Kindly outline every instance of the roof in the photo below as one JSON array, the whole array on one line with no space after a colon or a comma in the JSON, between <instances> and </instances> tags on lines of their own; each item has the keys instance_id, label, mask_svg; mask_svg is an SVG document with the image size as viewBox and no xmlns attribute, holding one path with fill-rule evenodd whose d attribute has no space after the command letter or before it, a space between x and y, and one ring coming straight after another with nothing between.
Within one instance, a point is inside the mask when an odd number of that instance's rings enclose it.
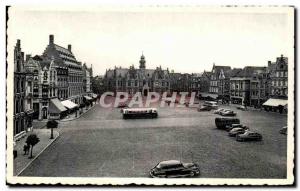
<instances>
[{"instance_id":1,"label":"roof","mask_svg":"<svg viewBox=\"0 0 300 191\"><path fill-rule=\"evenodd\" d=\"M229 70L232 68L229 66L219 66L215 65L212 67L216 70L221 70L221 69L225 70Z\"/></svg>"},{"instance_id":2,"label":"roof","mask_svg":"<svg viewBox=\"0 0 300 191\"><path fill-rule=\"evenodd\" d=\"M191 76L194 77L202 77L203 75L203 73L192 73Z\"/></svg>"},{"instance_id":3,"label":"roof","mask_svg":"<svg viewBox=\"0 0 300 191\"><path fill-rule=\"evenodd\" d=\"M282 106L286 106L288 104L288 100L282 99L277 99L272 98L268 99L265 103L262 104L265 106L271 106L276 107L280 105Z\"/></svg>"},{"instance_id":4,"label":"roof","mask_svg":"<svg viewBox=\"0 0 300 191\"><path fill-rule=\"evenodd\" d=\"M235 73L237 74L230 76L233 77L251 77L256 73L261 73L266 71L266 67L249 66L247 66L245 67L241 70L242 71Z\"/></svg>"},{"instance_id":5,"label":"roof","mask_svg":"<svg viewBox=\"0 0 300 191\"><path fill-rule=\"evenodd\" d=\"M243 70L244 69L238 68L234 68L234 69L226 71L225 76L228 77L234 77L235 76Z\"/></svg>"},{"instance_id":6,"label":"roof","mask_svg":"<svg viewBox=\"0 0 300 191\"><path fill-rule=\"evenodd\" d=\"M55 49L65 54L68 54L73 55L72 52L65 48L56 44L54 44Z\"/></svg>"},{"instance_id":7,"label":"roof","mask_svg":"<svg viewBox=\"0 0 300 191\"><path fill-rule=\"evenodd\" d=\"M126 77L127 73L128 73L129 69L123 68L117 68L116 70L115 68L116 76L119 77L119 76L122 77Z\"/></svg>"},{"instance_id":8,"label":"roof","mask_svg":"<svg viewBox=\"0 0 300 191\"><path fill-rule=\"evenodd\" d=\"M46 60L42 60L41 62L40 60L40 65L42 69L45 67L47 67L49 69L51 62L52 61Z\"/></svg>"},{"instance_id":9,"label":"roof","mask_svg":"<svg viewBox=\"0 0 300 191\"><path fill-rule=\"evenodd\" d=\"M177 165L181 164L181 162L177 160L167 160L169 161L164 161L160 162L158 166L156 167L161 168L162 168L166 166L173 165Z\"/></svg>"}]
</instances>

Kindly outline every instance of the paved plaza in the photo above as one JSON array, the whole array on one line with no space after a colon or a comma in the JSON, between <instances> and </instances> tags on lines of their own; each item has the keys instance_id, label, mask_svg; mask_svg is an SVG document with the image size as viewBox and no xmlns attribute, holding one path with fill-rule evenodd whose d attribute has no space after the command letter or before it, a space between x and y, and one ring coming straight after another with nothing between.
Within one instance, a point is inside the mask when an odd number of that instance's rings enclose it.
<instances>
[{"instance_id":1,"label":"paved plaza","mask_svg":"<svg viewBox=\"0 0 300 191\"><path fill-rule=\"evenodd\" d=\"M276 113L272 113L261 111L240 111L231 106L220 106L226 108L230 108L238 112L237 116L243 124L249 126L251 130L259 132L263 135L263 142L237 142L224 131L216 129L214 119L219 116L210 112L197 112L197 108L158 108L159 117L155 119L137 119L123 120L119 108L101 108L98 104L79 119L60 123L58 130L61 136L39 156L20 176L67 177L148 177L149 170L160 161L174 159L189 162L193 161L199 164L201 171L200 178L286 178L287 136L283 135L278 132L287 122L287 116Z\"/></svg>"}]
</instances>

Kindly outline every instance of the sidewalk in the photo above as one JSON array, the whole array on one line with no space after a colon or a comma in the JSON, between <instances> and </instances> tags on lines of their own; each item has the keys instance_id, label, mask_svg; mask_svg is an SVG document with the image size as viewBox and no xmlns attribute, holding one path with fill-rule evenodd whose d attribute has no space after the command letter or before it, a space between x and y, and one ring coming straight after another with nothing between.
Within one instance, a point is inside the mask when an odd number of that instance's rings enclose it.
<instances>
[{"instance_id":1,"label":"sidewalk","mask_svg":"<svg viewBox=\"0 0 300 191\"><path fill-rule=\"evenodd\" d=\"M53 135L54 135L54 139L50 139L51 131L50 129L35 129L32 131L27 133L25 137L18 141L14 147L17 151L17 158L14 159L14 176L16 176L19 174L33 161L52 143L54 142L59 135L59 133L58 132L54 130ZM33 158L31 159L27 158L31 155L22 155L24 154L23 147L27 138L27 136L32 133L35 133L41 141L35 145L33 149Z\"/></svg>"},{"instance_id":2,"label":"sidewalk","mask_svg":"<svg viewBox=\"0 0 300 191\"><path fill-rule=\"evenodd\" d=\"M94 105L88 108L89 109L83 108L83 111L80 115L78 110L77 112L77 118L75 112L71 114L70 114L65 118L58 121L63 122L65 122L74 120L79 118L86 113L96 105L97 104L92 104Z\"/></svg>"},{"instance_id":3,"label":"sidewalk","mask_svg":"<svg viewBox=\"0 0 300 191\"><path fill-rule=\"evenodd\" d=\"M46 127L47 121L49 120L40 120L42 121L37 120L33 120L32 125L34 129L41 129L45 127Z\"/></svg>"}]
</instances>

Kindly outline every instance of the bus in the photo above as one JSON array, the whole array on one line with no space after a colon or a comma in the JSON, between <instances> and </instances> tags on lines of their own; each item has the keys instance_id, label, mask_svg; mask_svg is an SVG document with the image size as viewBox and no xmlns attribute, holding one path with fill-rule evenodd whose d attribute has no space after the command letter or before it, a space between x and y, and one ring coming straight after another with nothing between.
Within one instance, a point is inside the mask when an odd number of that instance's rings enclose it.
<instances>
[{"instance_id":1,"label":"bus","mask_svg":"<svg viewBox=\"0 0 300 191\"><path fill-rule=\"evenodd\" d=\"M158 117L158 113L156 108L126 108L122 110L123 118L123 119L134 118L156 118Z\"/></svg>"}]
</instances>

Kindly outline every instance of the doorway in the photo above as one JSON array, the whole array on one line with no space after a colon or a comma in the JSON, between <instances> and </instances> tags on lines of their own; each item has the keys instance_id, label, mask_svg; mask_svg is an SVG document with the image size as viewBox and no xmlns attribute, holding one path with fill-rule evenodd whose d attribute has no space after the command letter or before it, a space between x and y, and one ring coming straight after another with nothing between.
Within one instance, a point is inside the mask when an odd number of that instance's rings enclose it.
<instances>
[{"instance_id":1,"label":"doorway","mask_svg":"<svg viewBox=\"0 0 300 191\"><path fill-rule=\"evenodd\" d=\"M42 110L42 115L43 119L47 119L47 108L44 107Z\"/></svg>"},{"instance_id":2,"label":"doorway","mask_svg":"<svg viewBox=\"0 0 300 191\"><path fill-rule=\"evenodd\" d=\"M146 96L148 95L148 89L144 89L143 95Z\"/></svg>"}]
</instances>

